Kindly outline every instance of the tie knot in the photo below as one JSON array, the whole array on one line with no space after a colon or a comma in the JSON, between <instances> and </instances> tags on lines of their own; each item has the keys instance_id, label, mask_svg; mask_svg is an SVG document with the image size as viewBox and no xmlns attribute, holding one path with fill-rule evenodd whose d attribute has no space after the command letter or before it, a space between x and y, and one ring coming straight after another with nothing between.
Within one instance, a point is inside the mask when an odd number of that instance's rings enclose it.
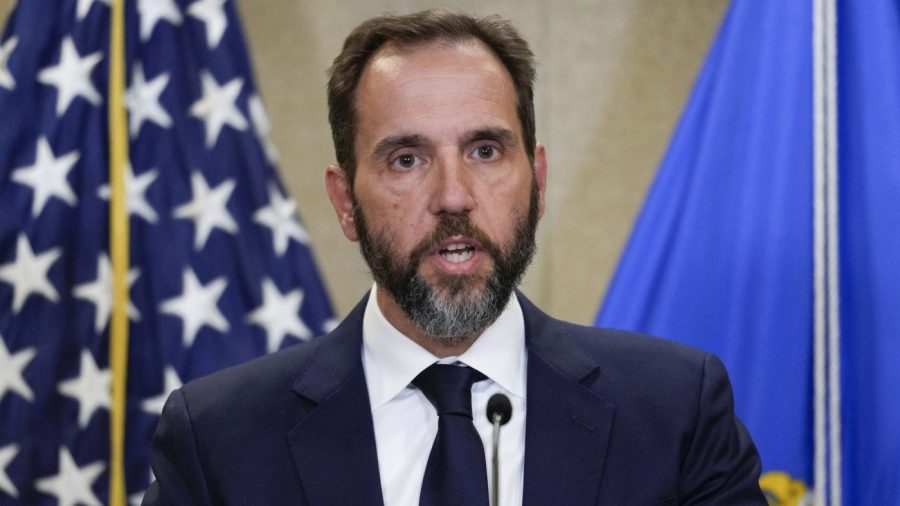
<instances>
[{"instance_id":1,"label":"tie knot","mask_svg":"<svg viewBox=\"0 0 900 506\"><path fill-rule=\"evenodd\" d=\"M422 391L435 408L439 416L447 414L465 416L472 419L471 396L471 387L475 383L488 378L473 368L455 365L433 364L419 374L412 383Z\"/></svg>"}]
</instances>

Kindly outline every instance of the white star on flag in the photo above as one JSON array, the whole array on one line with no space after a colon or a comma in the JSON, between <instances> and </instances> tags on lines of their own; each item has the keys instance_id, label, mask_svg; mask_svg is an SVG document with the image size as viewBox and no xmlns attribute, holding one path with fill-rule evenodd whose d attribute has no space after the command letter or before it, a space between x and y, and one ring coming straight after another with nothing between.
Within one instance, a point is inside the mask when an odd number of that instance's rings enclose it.
<instances>
[{"instance_id":1,"label":"white star on flag","mask_svg":"<svg viewBox=\"0 0 900 506\"><path fill-rule=\"evenodd\" d=\"M264 152L269 163L276 164L278 160L278 153L274 143L271 138L271 126L261 99L256 93L248 98L248 110L253 127L258 139L263 146Z\"/></svg>"},{"instance_id":2,"label":"white star on flag","mask_svg":"<svg viewBox=\"0 0 900 506\"><path fill-rule=\"evenodd\" d=\"M146 81L142 65L135 63L131 87L127 90L124 100L129 113L129 131L132 138L137 138L144 121L151 121L163 128L170 128L172 124L172 119L160 103L160 96L170 80L170 73L161 73L150 81Z\"/></svg>"},{"instance_id":3,"label":"white star on flag","mask_svg":"<svg viewBox=\"0 0 900 506\"><path fill-rule=\"evenodd\" d=\"M227 27L227 20L223 8L225 0L200 0L191 4L188 8L189 15L205 23L207 43L210 50L214 49L218 46Z\"/></svg>"},{"instance_id":4,"label":"white star on flag","mask_svg":"<svg viewBox=\"0 0 900 506\"><path fill-rule=\"evenodd\" d=\"M51 266L59 257L61 253L61 248L53 248L36 256L28 239L24 234L20 234L17 239L16 252L16 261L0 265L0 280L12 284L14 293L13 302L13 313L17 314L22 308L27 298L32 294L42 295L53 302L57 302L59 297L57 291L49 281L48 272Z\"/></svg>"},{"instance_id":5,"label":"white star on flag","mask_svg":"<svg viewBox=\"0 0 900 506\"><path fill-rule=\"evenodd\" d=\"M95 66L103 59L101 52L96 52L82 58L77 51L71 37L66 37L62 43L60 60L57 65L45 68L38 73L38 81L48 85L55 86L58 90L56 112L58 116L62 116L76 97L81 96L94 105L99 105L103 100L91 81L90 76Z\"/></svg>"},{"instance_id":6,"label":"white star on flag","mask_svg":"<svg viewBox=\"0 0 900 506\"><path fill-rule=\"evenodd\" d=\"M132 506L141 506L143 502L143 499L146 493L146 489L131 494L128 498L128 503ZM153 482L156 479L151 469L149 473L149 479L148 484Z\"/></svg>"},{"instance_id":7,"label":"white star on flag","mask_svg":"<svg viewBox=\"0 0 900 506\"><path fill-rule=\"evenodd\" d=\"M86 300L94 304L95 308L95 332L101 333L109 321L112 309L113 287L113 271L110 259L106 253L100 253L97 264L97 275L95 280L75 286L74 293L75 297ZM127 280L129 290L140 275L139 269L135 268L128 271ZM140 321L140 313L130 300L127 311L130 318L135 321Z\"/></svg>"},{"instance_id":8,"label":"white star on flag","mask_svg":"<svg viewBox=\"0 0 900 506\"><path fill-rule=\"evenodd\" d=\"M181 25L183 19L180 11L173 0L138 0L138 4L137 8L140 20L140 38L144 42L149 40L155 27L160 20L165 20L174 25Z\"/></svg>"},{"instance_id":9,"label":"white star on flag","mask_svg":"<svg viewBox=\"0 0 900 506\"><path fill-rule=\"evenodd\" d=\"M14 484L9 477L6 469L17 454L19 450L18 445L14 444L11 444L0 448L0 492L4 492L13 497L18 497L18 491Z\"/></svg>"},{"instance_id":10,"label":"white star on flag","mask_svg":"<svg viewBox=\"0 0 900 506\"><path fill-rule=\"evenodd\" d=\"M207 325L220 332L226 332L230 328L226 319L217 306L219 299L227 286L227 281L225 277L219 277L206 285L202 285L192 270L188 268L183 271L182 282L182 293L176 297L163 301L160 305L160 312L173 315L182 319L183 325L183 344L188 348L192 346L198 332L203 325Z\"/></svg>"},{"instance_id":11,"label":"white star on flag","mask_svg":"<svg viewBox=\"0 0 900 506\"><path fill-rule=\"evenodd\" d=\"M162 392L159 395L143 400L141 404L141 409L147 413L156 416L161 414L164 404L170 394L175 390L181 387L183 383L176 372L171 366L167 366L164 371L164 384Z\"/></svg>"},{"instance_id":12,"label":"white star on flag","mask_svg":"<svg viewBox=\"0 0 900 506\"><path fill-rule=\"evenodd\" d=\"M158 217L155 211L146 199L146 192L149 187L158 178L158 171L155 169L148 170L138 176L135 175L132 164L128 164L125 176L126 207L130 215L137 215L153 225L158 221ZM98 195L105 200L109 200L111 193L109 185L105 184L99 188Z\"/></svg>"},{"instance_id":13,"label":"white star on flag","mask_svg":"<svg viewBox=\"0 0 900 506\"><path fill-rule=\"evenodd\" d=\"M263 296L263 304L248 315L248 321L261 326L265 329L267 337L267 349L269 353L276 351L286 335L290 334L305 340L312 337L310 330L302 321L299 314L304 294L302 290L298 288L286 294L282 295L275 284L271 279L267 278L262 282Z\"/></svg>"},{"instance_id":14,"label":"white star on flag","mask_svg":"<svg viewBox=\"0 0 900 506\"><path fill-rule=\"evenodd\" d=\"M58 391L62 395L76 399L79 403L78 425L82 430L86 428L93 414L99 409L104 408L109 409L111 401L110 395L111 381L111 372L107 369L101 370L98 366L91 353L86 349L82 351L79 375L71 379L61 382L58 387Z\"/></svg>"},{"instance_id":15,"label":"white star on flag","mask_svg":"<svg viewBox=\"0 0 900 506\"><path fill-rule=\"evenodd\" d=\"M24 370L29 364L36 354L36 349L33 347L23 349L16 353L11 355L1 335L0 337L0 401L1 403L7 391L16 393L28 401L33 401L33 393L30 387L24 380L23 374Z\"/></svg>"},{"instance_id":16,"label":"white star on flag","mask_svg":"<svg viewBox=\"0 0 900 506\"><path fill-rule=\"evenodd\" d=\"M231 80L223 86L219 86L209 71L203 71L201 75L202 97L191 105L189 112L191 116L201 119L204 123L206 131L206 145L209 149L214 146L224 125L228 125L240 131L247 130L247 121L235 104L243 86L244 80L238 77Z\"/></svg>"},{"instance_id":17,"label":"white star on flag","mask_svg":"<svg viewBox=\"0 0 900 506\"><path fill-rule=\"evenodd\" d=\"M287 252L289 239L294 239L303 244L308 244L309 237L307 233L296 219L296 204L292 199L283 197L280 191L276 185L270 184L268 190L270 201L268 206L259 209L253 214L254 221L271 229L273 234L274 249L278 256L282 256Z\"/></svg>"},{"instance_id":18,"label":"white star on flag","mask_svg":"<svg viewBox=\"0 0 900 506\"><path fill-rule=\"evenodd\" d=\"M202 250L214 228L219 228L234 235L238 230L238 226L226 207L229 199L235 187L235 180L229 179L224 181L214 188L210 188L203 176L198 171L191 174L192 200L174 210L173 217L183 219L193 219L195 226L195 238L194 245L197 250Z\"/></svg>"},{"instance_id":19,"label":"white star on flag","mask_svg":"<svg viewBox=\"0 0 900 506\"><path fill-rule=\"evenodd\" d=\"M129 496L128 501L132 506L141 506L145 495L147 490L143 490L133 494ZM153 483L156 478L151 468L148 474L149 474L148 484Z\"/></svg>"},{"instance_id":20,"label":"white star on flag","mask_svg":"<svg viewBox=\"0 0 900 506\"><path fill-rule=\"evenodd\" d=\"M325 333L329 333L336 329L341 322L342 321L334 318L330 318L323 323L323 329Z\"/></svg>"},{"instance_id":21,"label":"white star on flag","mask_svg":"<svg viewBox=\"0 0 900 506\"><path fill-rule=\"evenodd\" d=\"M110 0L78 0L77 5L77 20L80 21L84 19L90 11L91 7L96 3L102 3L110 6Z\"/></svg>"},{"instance_id":22,"label":"white star on flag","mask_svg":"<svg viewBox=\"0 0 900 506\"><path fill-rule=\"evenodd\" d=\"M78 466L67 448L61 447L59 451L59 466L57 475L39 479L35 483L35 488L42 493L56 496L58 506L75 506L79 504L90 506L103 506L92 490L92 485L103 472L106 466L101 460L81 467Z\"/></svg>"},{"instance_id":23,"label":"white star on flag","mask_svg":"<svg viewBox=\"0 0 900 506\"><path fill-rule=\"evenodd\" d=\"M12 53L15 49L18 43L18 37L12 36L0 46L0 86L12 91L15 87L15 79L9 70L8 63Z\"/></svg>"},{"instance_id":24,"label":"white star on flag","mask_svg":"<svg viewBox=\"0 0 900 506\"><path fill-rule=\"evenodd\" d=\"M66 178L80 157L80 153L76 149L56 158L46 137L42 137L38 139L34 163L30 166L16 168L12 174L12 179L18 183L31 187L33 191L32 214L35 218L40 215L47 201L52 197L57 197L73 207L77 204L77 198Z\"/></svg>"}]
</instances>

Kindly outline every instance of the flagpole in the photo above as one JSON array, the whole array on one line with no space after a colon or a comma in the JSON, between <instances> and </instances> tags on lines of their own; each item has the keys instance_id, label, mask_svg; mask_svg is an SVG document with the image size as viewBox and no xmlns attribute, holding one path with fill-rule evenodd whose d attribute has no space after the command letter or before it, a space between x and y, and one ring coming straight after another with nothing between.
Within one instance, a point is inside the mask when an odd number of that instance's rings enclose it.
<instances>
[{"instance_id":1,"label":"flagpole","mask_svg":"<svg viewBox=\"0 0 900 506\"><path fill-rule=\"evenodd\" d=\"M814 0L813 40L814 78L814 232L815 322L814 327L815 465L816 504L842 505L840 390L840 349L838 185L837 106L837 45L836 0Z\"/></svg>"},{"instance_id":2,"label":"flagpole","mask_svg":"<svg viewBox=\"0 0 900 506\"><path fill-rule=\"evenodd\" d=\"M842 458L840 409L841 399L840 366L841 362L840 343L841 335L840 326L839 261L838 169L839 170L837 130L838 122L837 100L838 96L837 79L837 43L836 0L827 0L825 7L825 42L826 60L825 106L828 120L826 126L827 151L826 155L827 179L826 211L827 215L828 301L828 361L829 447L830 505L840 506L842 502L842 486L841 463Z\"/></svg>"},{"instance_id":3,"label":"flagpole","mask_svg":"<svg viewBox=\"0 0 900 506\"><path fill-rule=\"evenodd\" d=\"M825 204L826 182L826 145L825 126L827 119L827 112L824 106L825 88L825 60L823 39L825 0L813 0L813 139L814 143L813 162L813 251L814 337L813 341L814 375L814 504L825 505L827 472L826 457L826 365L826 274L825 270L826 250L826 221Z\"/></svg>"},{"instance_id":4,"label":"flagpole","mask_svg":"<svg viewBox=\"0 0 900 506\"><path fill-rule=\"evenodd\" d=\"M124 175L128 158L128 143L124 96L125 79L124 0L113 0L111 6L111 21L108 108L109 119L110 201L110 248L113 270L113 307L110 328L110 366L112 370L112 399L110 427L110 467L109 506L126 506L126 494L124 466L124 453L128 339L128 325L127 314L128 300L129 232Z\"/></svg>"}]
</instances>

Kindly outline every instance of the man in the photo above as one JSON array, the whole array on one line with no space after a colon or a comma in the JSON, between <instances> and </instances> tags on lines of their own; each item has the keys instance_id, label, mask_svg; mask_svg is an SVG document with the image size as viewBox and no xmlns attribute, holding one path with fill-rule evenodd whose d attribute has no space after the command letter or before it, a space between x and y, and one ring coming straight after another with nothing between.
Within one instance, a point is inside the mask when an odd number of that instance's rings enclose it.
<instances>
[{"instance_id":1,"label":"man","mask_svg":"<svg viewBox=\"0 0 900 506\"><path fill-rule=\"evenodd\" d=\"M153 468L158 480L148 492L144 504L248 504L337 505L488 504L491 427L484 412L488 396L503 392L512 402L512 416L500 439L499 497L503 505L766 504L757 484L760 463L748 433L733 413L730 387L723 366L715 357L680 345L635 334L580 327L549 318L514 290L533 254L536 225L544 210L547 167L545 148L535 142L532 52L511 26L498 18L479 19L431 10L413 15L380 17L365 22L350 35L330 71L329 108L338 165L326 168L327 189L345 236L358 242L375 280L374 288L331 335L185 385L168 400L155 438Z\"/></svg>"}]
</instances>

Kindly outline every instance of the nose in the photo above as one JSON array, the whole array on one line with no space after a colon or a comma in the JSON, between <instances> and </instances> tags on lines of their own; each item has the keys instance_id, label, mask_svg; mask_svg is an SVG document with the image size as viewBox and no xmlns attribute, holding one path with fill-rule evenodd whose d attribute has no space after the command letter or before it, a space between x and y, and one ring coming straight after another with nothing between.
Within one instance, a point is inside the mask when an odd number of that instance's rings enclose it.
<instances>
[{"instance_id":1,"label":"nose","mask_svg":"<svg viewBox=\"0 0 900 506\"><path fill-rule=\"evenodd\" d=\"M431 211L435 214L447 213L456 215L470 213L476 205L475 192L475 175L457 153L455 156L447 156L440 159L440 163L434 168L434 187L432 197Z\"/></svg>"}]
</instances>

